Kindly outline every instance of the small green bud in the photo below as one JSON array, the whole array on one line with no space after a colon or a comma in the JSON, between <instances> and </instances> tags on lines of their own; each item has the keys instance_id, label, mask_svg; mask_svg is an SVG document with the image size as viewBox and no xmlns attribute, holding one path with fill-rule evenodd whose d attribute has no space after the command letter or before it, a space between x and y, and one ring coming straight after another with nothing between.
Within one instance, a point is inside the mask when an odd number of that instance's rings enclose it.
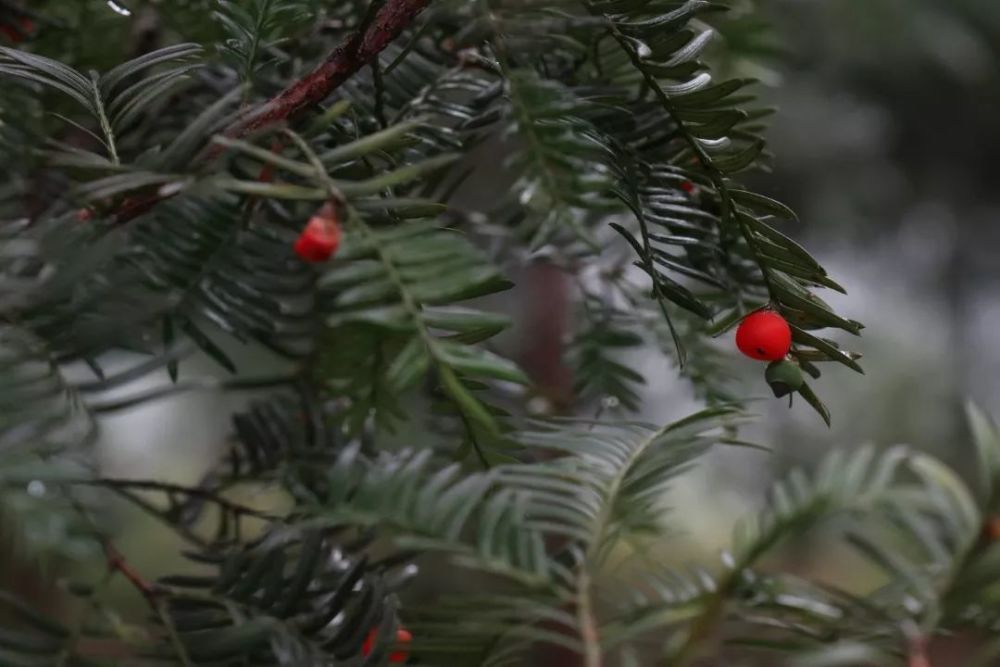
<instances>
[{"instance_id":1,"label":"small green bud","mask_svg":"<svg viewBox=\"0 0 1000 667\"><path fill-rule=\"evenodd\" d=\"M765 378L776 397L782 397L800 389L804 383L804 377L801 369L797 364L786 359L773 362L766 367Z\"/></svg>"}]
</instances>

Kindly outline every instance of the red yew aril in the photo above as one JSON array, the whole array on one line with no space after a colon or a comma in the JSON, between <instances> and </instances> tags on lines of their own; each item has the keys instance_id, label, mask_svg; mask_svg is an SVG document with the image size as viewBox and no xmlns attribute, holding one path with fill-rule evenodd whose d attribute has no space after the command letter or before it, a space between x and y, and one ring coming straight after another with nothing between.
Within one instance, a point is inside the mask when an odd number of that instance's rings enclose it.
<instances>
[{"instance_id":1,"label":"red yew aril","mask_svg":"<svg viewBox=\"0 0 1000 667\"><path fill-rule=\"evenodd\" d=\"M333 205L327 204L311 218L294 244L294 250L297 255L306 262L315 263L325 262L333 256L339 246L341 235L341 231Z\"/></svg>"},{"instance_id":2,"label":"red yew aril","mask_svg":"<svg viewBox=\"0 0 1000 667\"><path fill-rule=\"evenodd\" d=\"M9 41L16 45L21 43L35 32L35 23L29 18L25 17L21 17L17 22L16 26L8 23L0 23L0 34L4 35Z\"/></svg>"},{"instance_id":3,"label":"red yew aril","mask_svg":"<svg viewBox=\"0 0 1000 667\"><path fill-rule=\"evenodd\" d=\"M412 640L412 633L405 629L401 628L396 631L396 644L402 647L402 649L391 653L389 657L389 662L398 664L405 663L409 657L409 652L408 647ZM377 637L377 630L373 629L368 634L362 647L362 654L367 657L373 651Z\"/></svg>"},{"instance_id":4,"label":"red yew aril","mask_svg":"<svg viewBox=\"0 0 1000 667\"><path fill-rule=\"evenodd\" d=\"M995 515L987 518L982 528L982 538L989 542L996 542L1000 541L1000 515Z\"/></svg>"},{"instance_id":5,"label":"red yew aril","mask_svg":"<svg viewBox=\"0 0 1000 667\"><path fill-rule=\"evenodd\" d=\"M747 356L762 361L777 361L783 359L791 349L792 337L789 323L779 314L770 310L760 310L749 315L741 322L736 333L736 344L740 351Z\"/></svg>"}]
</instances>

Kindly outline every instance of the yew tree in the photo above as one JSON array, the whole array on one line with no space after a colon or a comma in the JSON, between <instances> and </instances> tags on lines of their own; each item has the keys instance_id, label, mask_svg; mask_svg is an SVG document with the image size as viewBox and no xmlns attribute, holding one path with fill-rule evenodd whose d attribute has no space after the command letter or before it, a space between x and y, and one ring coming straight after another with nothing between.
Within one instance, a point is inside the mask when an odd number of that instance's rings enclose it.
<instances>
[{"instance_id":1,"label":"yew tree","mask_svg":"<svg viewBox=\"0 0 1000 667\"><path fill-rule=\"evenodd\" d=\"M32 587L6 575L0 595L0 665L470 665L744 665L925 665L927 641L942 633L995 631L1000 615L996 585L1000 556L989 519L1000 505L1000 436L984 415L972 410L982 477L974 488L932 457L902 449L835 451L815 472L794 472L736 529L731 546L714 561L686 566L670 557L675 533L663 501L670 486L712 448L744 446L745 398L767 386L826 421L821 372L862 372L849 343L863 328L819 296L841 287L798 241L796 213L750 184L773 161L764 136L773 111L759 104L760 85L730 67L734 56L755 58L763 27L754 4L685 0L0 0L0 532L4 564L43 583ZM110 476L96 455L101 423L110 416L189 392L246 395L246 409L216 418L231 424L232 436L196 483ZM880 585L865 593L766 566L775 548L824 524L880 573ZM172 574L141 571L121 549L117 502L174 533L187 566ZM637 422L648 374L671 369L692 387L704 409L672 422L648 404ZM533 354L518 354L507 324L523 300L534 301L542 324L520 334ZM731 381L737 346L756 361L760 385L749 390ZM654 369L629 363L642 350L670 361ZM125 581L137 606L108 591ZM190 361L210 358L214 373Z\"/></svg>"}]
</instances>

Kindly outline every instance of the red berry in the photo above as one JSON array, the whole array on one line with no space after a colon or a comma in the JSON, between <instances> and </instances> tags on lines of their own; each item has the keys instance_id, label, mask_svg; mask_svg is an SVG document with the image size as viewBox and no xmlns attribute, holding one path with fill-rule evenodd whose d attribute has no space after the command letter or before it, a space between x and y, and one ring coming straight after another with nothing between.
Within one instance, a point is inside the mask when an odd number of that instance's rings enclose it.
<instances>
[{"instance_id":1,"label":"red berry","mask_svg":"<svg viewBox=\"0 0 1000 667\"><path fill-rule=\"evenodd\" d=\"M409 645L412 641L412 633L404 629L397 629L396 643L402 647L402 650L397 651L390 654L389 661L392 663L405 663L409 657Z\"/></svg>"},{"instance_id":2,"label":"red berry","mask_svg":"<svg viewBox=\"0 0 1000 667\"><path fill-rule=\"evenodd\" d=\"M396 643L404 649L390 654L389 659L389 663L405 663L409 657L408 645L412 642L412 634L407 630L401 628L396 631ZM372 629L367 636L362 647L362 655L366 656L370 655L374 647L377 637L377 630Z\"/></svg>"},{"instance_id":3,"label":"red berry","mask_svg":"<svg viewBox=\"0 0 1000 667\"><path fill-rule=\"evenodd\" d=\"M94 213L93 209L87 208L81 208L76 211L75 216L77 221L82 222L87 222L93 219Z\"/></svg>"},{"instance_id":4,"label":"red berry","mask_svg":"<svg viewBox=\"0 0 1000 667\"><path fill-rule=\"evenodd\" d=\"M306 262L317 263L324 262L334 255L339 245L341 236L340 228L332 205L327 204L311 218L295 243L294 250L297 255Z\"/></svg>"},{"instance_id":5,"label":"red berry","mask_svg":"<svg viewBox=\"0 0 1000 667\"><path fill-rule=\"evenodd\" d=\"M680 186L683 191L689 194L693 193L695 189L694 183L689 180L684 180Z\"/></svg>"},{"instance_id":6,"label":"red berry","mask_svg":"<svg viewBox=\"0 0 1000 667\"><path fill-rule=\"evenodd\" d=\"M273 181L274 169L273 165L268 164L263 166L258 176L258 181L263 182L269 182Z\"/></svg>"},{"instance_id":7,"label":"red berry","mask_svg":"<svg viewBox=\"0 0 1000 667\"><path fill-rule=\"evenodd\" d=\"M792 339L791 330L786 320L776 312L768 310L761 310L748 315L740 324L736 333L736 344L741 352L751 358L764 361L775 361L783 359L790 351Z\"/></svg>"},{"instance_id":8,"label":"red berry","mask_svg":"<svg viewBox=\"0 0 1000 667\"><path fill-rule=\"evenodd\" d=\"M17 44L22 42L35 31L35 25L33 21L26 17L21 17L17 23L17 27L7 24L0 24L0 33L7 37L12 43Z\"/></svg>"},{"instance_id":9,"label":"red berry","mask_svg":"<svg viewBox=\"0 0 1000 667\"><path fill-rule=\"evenodd\" d=\"M984 524L982 532L984 539L993 542L1000 541L1000 515L996 515L988 518Z\"/></svg>"}]
</instances>

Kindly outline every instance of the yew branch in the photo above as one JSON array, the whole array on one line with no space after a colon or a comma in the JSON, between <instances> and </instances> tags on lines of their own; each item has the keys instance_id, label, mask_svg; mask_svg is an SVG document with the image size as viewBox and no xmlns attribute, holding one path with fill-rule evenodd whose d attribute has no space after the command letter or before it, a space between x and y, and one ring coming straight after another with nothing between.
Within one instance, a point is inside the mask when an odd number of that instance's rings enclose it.
<instances>
[{"instance_id":1,"label":"yew branch","mask_svg":"<svg viewBox=\"0 0 1000 667\"><path fill-rule=\"evenodd\" d=\"M237 121L224 134L229 137L240 137L278 123L290 120L306 109L319 103L358 71L371 62L429 5L430 0L387 0L367 27L355 33L344 43L338 47L312 72L294 83L270 100L256 108Z\"/></svg>"},{"instance_id":2,"label":"yew branch","mask_svg":"<svg viewBox=\"0 0 1000 667\"><path fill-rule=\"evenodd\" d=\"M367 65L406 29L429 4L432 0L386 0L377 12L343 43L332 51L311 73L294 82L273 98L253 108L239 118L222 133L229 138L239 138L280 123L292 121L304 111L320 103L353 75ZM118 223L126 222L147 211L168 196L153 194L126 200L113 214L113 220ZM217 144L205 149L202 160L209 161L215 159L223 149Z\"/></svg>"}]
</instances>

